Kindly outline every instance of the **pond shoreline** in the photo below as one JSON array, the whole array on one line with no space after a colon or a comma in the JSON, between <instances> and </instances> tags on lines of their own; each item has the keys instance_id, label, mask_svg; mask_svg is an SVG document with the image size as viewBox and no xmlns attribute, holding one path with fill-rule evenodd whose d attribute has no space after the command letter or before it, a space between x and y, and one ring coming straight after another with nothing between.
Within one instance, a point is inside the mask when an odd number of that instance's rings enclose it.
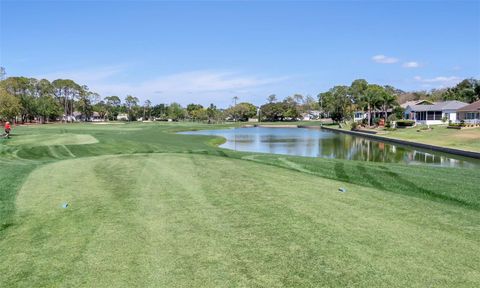
<instances>
[{"instance_id":1,"label":"pond shoreline","mask_svg":"<svg viewBox=\"0 0 480 288\"><path fill-rule=\"evenodd\" d=\"M437 151L471 158L480 159L480 153L476 152L458 149L439 146L417 142L385 137L373 134L360 132L356 131L349 131L326 127L320 127L323 129L331 131L336 131L348 134L379 140L392 143L405 145L415 147Z\"/></svg>"},{"instance_id":2,"label":"pond shoreline","mask_svg":"<svg viewBox=\"0 0 480 288\"><path fill-rule=\"evenodd\" d=\"M417 142L385 137L369 133L365 133L356 131L352 131L344 130L322 126L295 125L262 125L257 124L253 125L246 125L242 127L279 128L296 128L319 129L324 129L330 131L338 132L347 134L359 136L372 139L390 143L398 144L432 150L456 155L466 157L477 159L480 159L480 153L476 152L458 149L445 147Z\"/></svg>"},{"instance_id":3,"label":"pond shoreline","mask_svg":"<svg viewBox=\"0 0 480 288\"><path fill-rule=\"evenodd\" d=\"M417 142L385 137L378 135L356 131L351 131L321 126L295 125L291 124L279 125L268 125L255 124L253 125L247 125L241 126L246 128L250 127L269 128L295 128L318 129L324 129L330 131L338 132L347 134L354 135L390 143L398 144L432 150L456 155L466 157L477 159L480 159L480 152L476 152L459 149L445 147Z\"/></svg>"}]
</instances>

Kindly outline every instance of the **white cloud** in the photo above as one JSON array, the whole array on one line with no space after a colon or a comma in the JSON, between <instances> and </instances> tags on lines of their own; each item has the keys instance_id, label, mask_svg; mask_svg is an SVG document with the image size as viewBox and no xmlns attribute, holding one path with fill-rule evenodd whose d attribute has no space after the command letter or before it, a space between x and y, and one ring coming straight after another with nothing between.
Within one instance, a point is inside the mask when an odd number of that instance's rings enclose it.
<instances>
[{"instance_id":1,"label":"white cloud","mask_svg":"<svg viewBox=\"0 0 480 288\"><path fill-rule=\"evenodd\" d=\"M398 62L400 60L398 59L393 57L389 57L379 54L381 55L376 55L372 57L372 60L378 63L385 64L393 64Z\"/></svg>"},{"instance_id":2,"label":"white cloud","mask_svg":"<svg viewBox=\"0 0 480 288\"><path fill-rule=\"evenodd\" d=\"M237 73L229 72L201 71L193 71L191 72L180 73L176 74L163 76L152 80L147 81L141 84L145 88L157 91L161 91L165 93L172 92L201 92L224 91L234 90L270 84L286 79L285 77L267 78L243 75Z\"/></svg>"},{"instance_id":3,"label":"white cloud","mask_svg":"<svg viewBox=\"0 0 480 288\"><path fill-rule=\"evenodd\" d=\"M415 80L425 85L430 84L433 86L440 88L453 86L459 83L462 79L461 77L455 76L440 76L432 78L424 78L420 76L415 76L414 79Z\"/></svg>"},{"instance_id":4,"label":"white cloud","mask_svg":"<svg viewBox=\"0 0 480 288\"><path fill-rule=\"evenodd\" d=\"M126 67L115 66L100 68L89 71L76 71L58 72L37 76L37 78L46 78L50 80L61 78L66 78L74 80L78 83L87 85L91 90L99 93L103 96L116 95L123 97L128 94L132 94L144 100L149 99L155 103L178 102L185 104L193 102L197 103L206 104L213 102L219 105L228 105L235 94L246 100L257 92L263 89L267 89L268 85L278 83L291 78L289 77L267 77L228 71L206 70L184 72L160 76L139 82L125 81L118 79L126 71Z\"/></svg>"},{"instance_id":5,"label":"white cloud","mask_svg":"<svg viewBox=\"0 0 480 288\"><path fill-rule=\"evenodd\" d=\"M37 78L44 78L52 81L56 79L71 79L81 84L87 84L87 82L94 82L107 79L119 74L120 73L125 70L125 66L119 66L112 66L102 67L91 70L75 70L49 73L35 76Z\"/></svg>"},{"instance_id":6,"label":"white cloud","mask_svg":"<svg viewBox=\"0 0 480 288\"><path fill-rule=\"evenodd\" d=\"M420 67L420 64L419 63L414 61L409 61L411 62L405 62L403 65L404 68L416 68Z\"/></svg>"}]
</instances>

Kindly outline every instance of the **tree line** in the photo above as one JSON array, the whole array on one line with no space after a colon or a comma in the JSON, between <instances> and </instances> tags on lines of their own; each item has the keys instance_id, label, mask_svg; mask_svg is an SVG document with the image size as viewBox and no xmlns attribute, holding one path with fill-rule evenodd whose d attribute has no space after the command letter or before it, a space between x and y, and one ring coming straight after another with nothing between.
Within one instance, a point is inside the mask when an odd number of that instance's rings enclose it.
<instances>
[{"instance_id":1,"label":"tree line","mask_svg":"<svg viewBox=\"0 0 480 288\"><path fill-rule=\"evenodd\" d=\"M377 84L370 84L364 79L358 79L353 81L350 86L335 86L327 91L319 94L318 97L322 111L328 112L329 116L336 122L351 120L355 111L361 111L367 113L367 124L372 126L372 112L380 112L387 121L388 117L392 120L403 117L403 108L399 105L408 101L423 100L428 100L434 102L440 101L455 100L470 103L480 100L480 80L470 78L462 81L454 87L424 91L406 92L389 85L382 86ZM389 116L388 111L391 111Z\"/></svg>"},{"instance_id":2,"label":"tree line","mask_svg":"<svg viewBox=\"0 0 480 288\"><path fill-rule=\"evenodd\" d=\"M123 119L133 121L139 119L209 121L207 122L238 121L246 121L252 117L262 121L294 121L313 111L317 112L313 117L324 118L328 117L337 122L351 120L355 111L367 112L367 123L372 124L371 111L381 112L387 120L388 111L393 111L389 117L402 117L402 110L399 105L406 101L427 99L431 101L450 100L457 100L470 103L480 99L480 80L466 78L454 87L428 91L405 92L388 85L384 86L370 83L363 79L354 80L350 86L340 85L318 94L317 98L297 94L278 100L275 94L268 96L265 104L258 107L248 102L236 103L239 97L234 97L235 104L225 109L219 109L213 103L206 107L192 103L184 107L177 103L151 105L151 101L147 100L142 103L136 96L128 95L122 99L118 96L113 95L102 98L99 94L91 90L86 86L69 79L58 79L51 82L47 80L23 77L11 77L0 80L0 120L12 120L17 119L22 122L37 121L41 123L52 121L65 121L77 120L90 121L95 114L98 119L107 120L116 120L119 114Z\"/></svg>"}]
</instances>

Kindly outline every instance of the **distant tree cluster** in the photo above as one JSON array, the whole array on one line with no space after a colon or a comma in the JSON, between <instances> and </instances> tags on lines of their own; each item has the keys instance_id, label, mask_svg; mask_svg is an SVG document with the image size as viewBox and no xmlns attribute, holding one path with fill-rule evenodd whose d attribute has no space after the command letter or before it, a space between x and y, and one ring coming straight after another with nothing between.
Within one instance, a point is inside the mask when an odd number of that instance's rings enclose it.
<instances>
[{"instance_id":1,"label":"distant tree cluster","mask_svg":"<svg viewBox=\"0 0 480 288\"><path fill-rule=\"evenodd\" d=\"M371 116L372 111L381 111L386 119L388 110L397 106L398 106L397 98L399 91L391 86L382 86L375 84L369 84L365 79L357 79L349 86L336 86L325 92L318 94L319 102L321 107L324 111L328 112L333 121L339 122L351 119L355 111L363 111L367 113L367 122L370 126L372 122Z\"/></svg>"},{"instance_id":2,"label":"distant tree cluster","mask_svg":"<svg viewBox=\"0 0 480 288\"><path fill-rule=\"evenodd\" d=\"M295 120L301 117L301 115L310 111L320 109L319 104L313 97L309 96L304 97L303 95L299 94L295 94L292 96L288 96L282 101L277 101L276 95L270 95L267 99L267 103L260 107L260 116L261 120L270 121L276 121Z\"/></svg>"},{"instance_id":3,"label":"distant tree cluster","mask_svg":"<svg viewBox=\"0 0 480 288\"><path fill-rule=\"evenodd\" d=\"M367 113L367 124L372 126L371 111L381 111L385 119L387 119L387 111L392 110L393 118L398 118L403 116L402 109L399 104L409 101L426 99L432 101L437 101L456 100L471 103L480 99L480 80L470 79L466 79L462 81L454 87L442 89L436 89L429 92L423 91L405 92L389 85L383 86L369 83L363 79L357 79L349 86L336 86L325 92L318 94L319 101L322 111L328 113L334 121L339 122L351 119L354 111L362 111Z\"/></svg>"},{"instance_id":4,"label":"distant tree cluster","mask_svg":"<svg viewBox=\"0 0 480 288\"><path fill-rule=\"evenodd\" d=\"M316 118L329 117L338 122L350 120L356 110L366 112L368 125L372 125L371 112L381 112L387 119L387 111L393 110L395 117L402 117L402 109L399 104L412 100L427 99L431 101L456 100L470 103L480 99L480 80L466 78L454 87L428 91L405 92L388 85L384 86L369 83L363 79L354 80L350 86L335 86L328 90L319 94L317 99L299 94L294 94L279 101L275 94L269 95L265 103L259 107L247 102L237 103L238 97L233 97L234 105L225 109L219 109L213 104L207 107L193 103L183 107L178 103L152 105L148 99L142 105L137 97L128 94L123 100L118 96L113 95L102 98L99 94L92 91L85 85L81 85L69 79L58 79L51 82L45 79L40 79L21 77L10 77L5 79L5 69L0 66L0 120L18 120L22 122L36 121L43 123L50 121L71 121L75 114L75 120L90 121L93 115L104 120L115 120L119 118L132 121L139 119L204 121L211 123L226 121L247 121L253 117L261 121L295 121L307 114L312 115L313 110Z\"/></svg>"},{"instance_id":5,"label":"distant tree cluster","mask_svg":"<svg viewBox=\"0 0 480 288\"><path fill-rule=\"evenodd\" d=\"M143 108L139 106L139 99L128 94L123 105L121 99L117 96L108 96L102 99L99 94L92 91L85 85L81 85L70 79L58 79L51 82L45 79L40 79L21 77L9 77L0 81L0 120L17 120L23 123L26 122L37 121L41 123L45 123L49 121L70 121L77 120L90 121L96 111L99 118L104 120L109 119L114 120L119 113L124 113L128 115L128 119L133 120L141 117L148 118L146 113L150 111L150 101L147 100ZM2 79L5 74L4 69L2 69Z\"/></svg>"},{"instance_id":6,"label":"distant tree cluster","mask_svg":"<svg viewBox=\"0 0 480 288\"><path fill-rule=\"evenodd\" d=\"M480 80L469 78L470 79L465 79L459 83L454 87L445 88L441 89L434 89L430 91L421 91L405 92L399 93L398 99L399 103L403 103L409 101L424 100L437 101L456 100L468 103L471 103L480 100Z\"/></svg>"}]
</instances>

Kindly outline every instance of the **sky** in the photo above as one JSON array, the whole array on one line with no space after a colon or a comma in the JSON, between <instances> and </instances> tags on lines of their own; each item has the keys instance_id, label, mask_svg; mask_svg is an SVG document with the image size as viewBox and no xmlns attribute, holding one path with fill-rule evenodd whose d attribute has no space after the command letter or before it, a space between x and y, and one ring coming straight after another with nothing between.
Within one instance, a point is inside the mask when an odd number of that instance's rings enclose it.
<instances>
[{"instance_id":1,"label":"sky","mask_svg":"<svg viewBox=\"0 0 480 288\"><path fill-rule=\"evenodd\" d=\"M480 78L480 1L190 1L44 1L0 0L0 66L5 67L8 76L23 76L49 79L70 78L103 96L116 95L123 98L128 94L157 103L177 102L183 105L190 103L215 104L219 107L229 107L235 95L241 101L263 104L269 94L276 94L278 99L298 93L315 97L335 85L348 85L355 79L362 78L371 83L394 86L403 90L426 90L454 85L465 78Z\"/></svg>"}]
</instances>

